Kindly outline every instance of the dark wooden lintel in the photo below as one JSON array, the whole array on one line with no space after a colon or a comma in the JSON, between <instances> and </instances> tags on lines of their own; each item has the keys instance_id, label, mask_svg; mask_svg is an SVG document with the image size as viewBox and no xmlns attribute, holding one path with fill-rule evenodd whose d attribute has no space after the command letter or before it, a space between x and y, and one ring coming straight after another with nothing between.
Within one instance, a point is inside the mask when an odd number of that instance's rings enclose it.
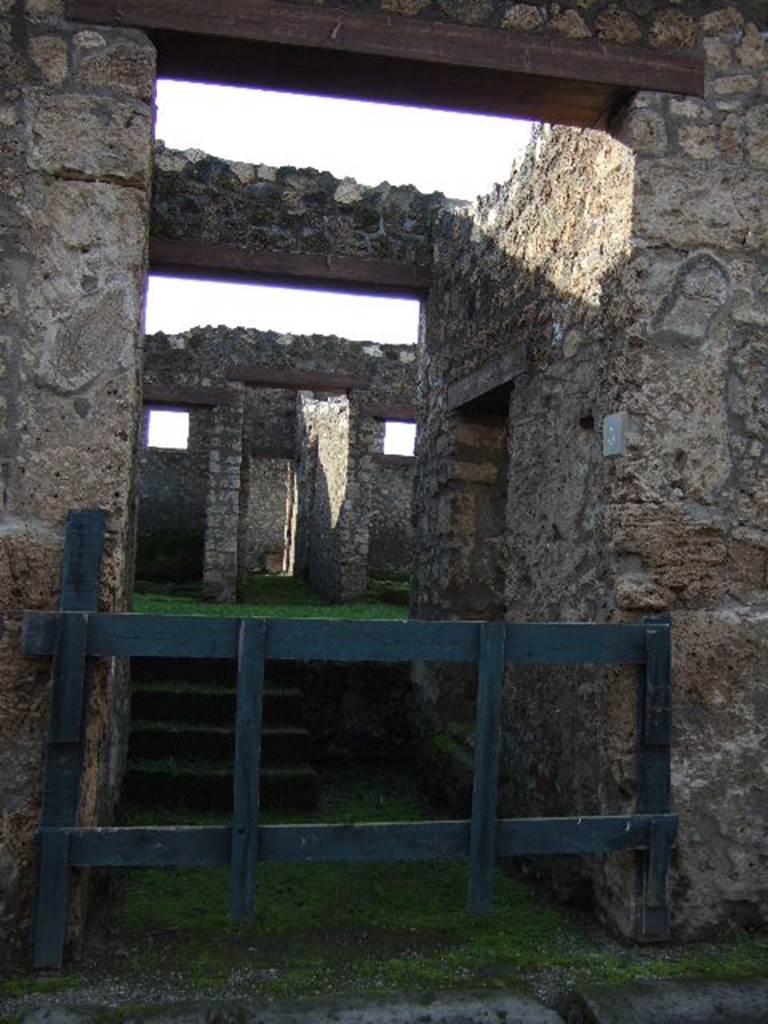
<instances>
[{"instance_id":1,"label":"dark wooden lintel","mask_svg":"<svg viewBox=\"0 0 768 1024\"><path fill-rule=\"evenodd\" d=\"M313 6L269 0L220 0L216 4L186 0L68 0L68 17L88 23L134 26L151 32L158 48L158 72L164 76L373 99L523 117L583 126L594 125L627 94L642 89L703 96L704 64L698 54L660 52L587 40L574 40L326 6Z\"/></svg>"},{"instance_id":2,"label":"dark wooden lintel","mask_svg":"<svg viewBox=\"0 0 768 1024\"><path fill-rule=\"evenodd\" d=\"M366 378L356 377L338 373L299 370L287 368L280 369L246 365L231 368L226 376L233 381L241 381L252 387L281 389L317 391L325 393L346 393L354 389L364 389L370 387L370 380Z\"/></svg>"},{"instance_id":3,"label":"dark wooden lintel","mask_svg":"<svg viewBox=\"0 0 768 1024\"><path fill-rule=\"evenodd\" d=\"M448 387L446 409L450 412L458 411L472 413L505 413L510 392L516 379L527 371L527 352L522 346L485 364L478 370Z\"/></svg>"},{"instance_id":4,"label":"dark wooden lintel","mask_svg":"<svg viewBox=\"0 0 768 1024\"><path fill-rule=\"evenodd\" d=\"M361 415L380 420L396 422L415 422L417 418L417 411L415 406L405 403L365 402L360 404L359 409Z\"/></svg>"},{"instance_id":5,"label":"dark wooden lintel","mask_svg":"<svg viewBox=\"0 0 768 1024\"><path fill-rule=\"evenodd\" d=\"M253 446L250 451L250 455L252 459L275 460L293 460L295 453L294 449L288 446L275 446L271 447L265 446Z\"/></svg>"},{"instance_id":6,"label":"dark wooden lintel","mask_svg":"<svg viewBox=\"0 0 768 1024\"><path fill-rule=\"evenodd\" d=\"M158 385L144 384L143 391L143 401L146 406L160 406L184 408L193 407L211 407L232 404L234 398L233 393L225 389L216 389L200 387L169 387Z\"/></svg>"},{"instance_id":7,"label":"dark wooden lintel","mask_svg":"<svg viewBox=\"0 0 768 1024\"><path fill-rule=\"evenodd\" d=\"M188 278L299 286L319 290L335 290L376 295L411 297L425 295L430 285L430 269L416 264L374 259L247 249L235 245L211 244L202 241L182 239L152 238L150 244L150 270L153 274Z\"/></svg>"},{"instance_id":8,"label":"dark wooden lintel","mask_svg":"<svg viewBox=\"0 0 768 1024\"><path fill-rule=\"evenodd\" d=\"M386 454L382 452L373 453L373 461L378 464L391 467L400 466L409 466L411 467L415 465L415 456L396 454Z\"/></svg>"}]
</instances>

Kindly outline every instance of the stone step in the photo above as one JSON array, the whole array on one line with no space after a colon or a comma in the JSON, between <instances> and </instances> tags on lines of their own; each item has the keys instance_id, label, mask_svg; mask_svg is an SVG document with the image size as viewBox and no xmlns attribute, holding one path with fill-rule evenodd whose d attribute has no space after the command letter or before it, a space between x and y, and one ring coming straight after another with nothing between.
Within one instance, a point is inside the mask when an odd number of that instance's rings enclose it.
<instances>
[{"instance_id":1,"label":"stone step","mask_svg":"<svg viewBox=\"0 0 768 1024\"><path fill-rule=\"evenodd\" d=\"M218 762L225 761L231 766L234 755L234 730L230 728L171 721L147 721L135 720L130 733L129 752L131 758L147 759L169 757L181 759L201 757ZM268 767L293 765L307 762L310 757L310 737L306 729L289 727L277 728L262 729L262 763Z\"/></svg>"},{"instance_id":2,"label":"stone step","mask_svg":"<svg viewBox=\"0 0 768 1024\"><path fill-rule=\"evenodd\" d=\"M232 807L233 778L231 768L222 767L207 761L178 760L167 758L131 762L123 784L122 802L140 806L183 808L229 812ZM319 785L317 773L307 764L289 767L264 769L261 774L260 801L264 809L312 810L316 807L319 797Z\"/></svg>"},{"instance_id":3,"label":"stone step","mask_svg":"<svg viewBox=\"0 0 768 1024\"><path fill-rule=\"evenodd\" d=\"M226 725L234 722L236 701L235 690L221 687L207 687L193 683L161 683L142 683L133 688L131 704L133 718L148 721L198 722L214 725ZM265 722L274 727L287 726L302 726L304 719L304 706L302 691L296 688L281 688L268 686L265 690L263 712Z\"/></svg>"}]
</instances>

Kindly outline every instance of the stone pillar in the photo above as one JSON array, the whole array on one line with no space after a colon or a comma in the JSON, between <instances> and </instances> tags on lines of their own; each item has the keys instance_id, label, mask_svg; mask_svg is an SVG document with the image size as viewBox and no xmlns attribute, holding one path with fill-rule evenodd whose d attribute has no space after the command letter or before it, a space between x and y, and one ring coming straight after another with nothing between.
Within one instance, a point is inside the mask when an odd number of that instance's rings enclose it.
<instances>
[{"instance_id":1,"label":"stone pillar","mask_svg":"<svg viewBox=\"0 0 768 1024\"><path fill-rule=\"evenodd\" d=\"M204 594L207 599L218 601L234 601L238 597L241 500L241 474L243 455L244 404L244 387L232 388L232 404L217 406L213 411L209 463L204 556Z\"/></svg>"},{"instance_id":2,"label":"stone pillar","mask_svg":"<svg viewBox=\"0 0 768 1024\"><path fill-rule=\"evenodd\" d=\"M63 21L59 0L35 4L10 1L0 5L0 187L3 233L0 291L0 605L6 624L0 651L0 959L26 947L34 887L34 835L39 813L41 763L48 712L48 663L20 657L20 617L24 608L53 609L57 605L64 525L69 508L105 508L108 522L100 601L101 610L125 610L131 585L135 455L140 409L140 352L148 225L153 113L154 50L142 33L75 26ZM123 675L94 672L80 816L85 825L107 820L119 780ZM85 903L82 884L73 901L75 935Z\"/></svg>"}]
</instances>

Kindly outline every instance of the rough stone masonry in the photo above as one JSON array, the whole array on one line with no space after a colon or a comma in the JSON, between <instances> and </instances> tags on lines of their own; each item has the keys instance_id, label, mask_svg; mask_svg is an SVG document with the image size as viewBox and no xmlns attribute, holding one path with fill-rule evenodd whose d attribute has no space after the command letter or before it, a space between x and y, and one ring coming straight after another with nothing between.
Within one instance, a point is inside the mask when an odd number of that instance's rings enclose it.
<instances>
[{"instance_id":1,"label":"rough stone masonry","mask_svg":"<svg viewBox=\"0 0 768 1024\"><path fill-rule=\"evenodd\" d=\"M505 185L467 212L435 210L433 288L425 309L417 514L420 556L414 612L426 616L463 614L462 582L476 571L488 580L493 612L515 618L635 619L655 611L673 614L676 747L672 796L682 822L672 890L676 935L688 936L768 918L766 718L767 608L766 342L768 322L768 66L764 4L760 1L566 0L538 5L475 0L381 0L379 7L393 18L421 18L555 38L587 39L706 56L707 82L704 100L640 92L603 132L547 129ZM139 420L142 301L149 224L154 50L142 33L68 23L61 0L0 0L0 179L3 273L0 283L0 398L2 485L0 596L6 626L0 649L0 925L5 955L26 947L32 905L34 846L48 700L46 665L19 656L21 610L55 607L65 514L72 507L106 508L109 528L101 598L102 609L125 609L131 575L135 454ZM618 809L631 800L633 781L630 681L622 675L559 673L509 681L505 729L506 801L518 814ZM84 824L106 820L120 776L121 673L101 669L94 680L81 816ZM446 412L446 390L489 358L526 346L527 372L515 382L506 411L485 423L471 413ZM632 931L632 888L627 866L612 859L583 867L605 919L624 933ZM306 192L280 180L286 202L286 248L301 247ZM435 716L459 713L464 696L459 678L444 702L432 678L422 677L424 703ZM603 458L599 430L606 414L624 414L628 430L624 453ZM334 245L373 244L374 221L357 236L349 217L324 236ZM81 885L71 928L78 935L83 904ZM350 183L351 210L364 198Z\"/></svg>"}]
</instances>

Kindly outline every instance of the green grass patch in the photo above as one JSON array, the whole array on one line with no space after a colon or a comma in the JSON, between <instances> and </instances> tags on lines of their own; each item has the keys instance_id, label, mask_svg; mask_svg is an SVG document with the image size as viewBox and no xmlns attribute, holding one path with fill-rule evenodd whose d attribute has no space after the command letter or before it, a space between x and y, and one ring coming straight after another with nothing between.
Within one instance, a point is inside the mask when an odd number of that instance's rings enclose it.
<instances>
[{"instance_id":1,"label":"green grass patch","mask_svg":"<svg viewBox=\"0 0 768 1024\"><path fill-rule=\"evenodd\" d=\"M245 591L245 600L241 603L215 603L202 600L202 584L159 584L140 580L136 583L133 602L133 611L146 614L199 615L227 617L291 618L322 618L340 620L407 619L407 607L403 604L394 604L380 597L344 604L327 604L303 581L293 577L270 575L255 575L248 578Z\"/></svg>"}]
</instances>

